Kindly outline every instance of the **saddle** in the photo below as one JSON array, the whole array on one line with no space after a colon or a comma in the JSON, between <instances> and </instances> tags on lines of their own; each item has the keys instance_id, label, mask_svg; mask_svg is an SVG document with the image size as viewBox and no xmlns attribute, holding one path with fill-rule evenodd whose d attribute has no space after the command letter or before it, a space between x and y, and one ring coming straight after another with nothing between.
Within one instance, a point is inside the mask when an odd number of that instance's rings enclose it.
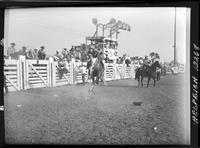
<instances>
[{"instance_id":1,"label":"saddle","mask_svg":"<svg viewBox=\"0 0 200 148\"><path fill-rule=\"evenodd\" d=\"M143 64L140 68L141 70L145 70L148 71L148 69L149 65Z\"/></svg>"}]
</instances>

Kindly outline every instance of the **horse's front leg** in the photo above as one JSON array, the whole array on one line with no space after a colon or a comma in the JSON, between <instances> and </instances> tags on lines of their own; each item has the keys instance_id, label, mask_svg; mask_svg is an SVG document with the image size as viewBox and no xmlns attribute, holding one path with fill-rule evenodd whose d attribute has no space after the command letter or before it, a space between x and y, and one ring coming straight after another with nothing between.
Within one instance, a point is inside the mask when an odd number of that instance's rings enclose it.
<instances>
[{"instance_id":1,"label":"horse's front leg","mask_svg":"<svg viewBox=\"0 0 200 148\"><path fill-rule=\"evenodd\" d=\"M104 73L102 73L100 77L101 81L103 82L106 87L107 85L107 84L105 80Z\"/></svg>"},{"instance_id":2,"label":"horse's front leg","mask_svg":"<svg viewBox=\"0 0 200 148\"><path fill-rule=\"evenodd\" d=\"M154 88L156 84L156 79L154 77L153 81L154 79Z\"/></svg>"},{"instance_id":3,"label":"horse's front leg","mask_svg":"<svg viewBox=\"0 0 200 148\"><path fill-rule=\"evenodd\" d=\"M92 83L94 86L95 82L94 76L91 76L92 80Z\"/></svg>"},{"instance_id":4,"label":"horse's front leg","mask_svg":"<svg viewBox=\"0 0 200 148\"><path fill-rule=\"evenodd\" d=\"M149 87L150 77L148 77L147 87Z\"/></svg>"},{"instance_id":5,"label":"horse's front leg","mask_svg":"<svg viewBox=\"0 0 200 148\"><path fill-rule=\"evenodd\" d=\"M140 87L140 77L138 77L138 87Z\"/></svg>"},{"instance_id":6,"label":"horse's front leg","mask_svg":"<svg viewBox=\"0 0 200 148\"><path fill-rule=\"evenodd\" d=\"M99 80L99 76L97 76L96 79L96 83L98 86Z\"/></svg>"},{"instance_id":7,"label":"horse's front leg","mask_svg":"<svg viewBox=\"0 0 200 148\"><path fill-rule=\"evenodd\" d=\"M155 88L156 82L156 75L155 74L151 76L152 80L153 78L154 84L153 84Z\"/></svg>"},{"instance_id":8,"label":"horse's front leg","mask_svg":"<svg viewBox=\"0 0 200 148\"><path fill-rule=\"evenodd\" d=\"M141 76L141 85L143 88L143 76Z\"/></svg>"}]
</instances>

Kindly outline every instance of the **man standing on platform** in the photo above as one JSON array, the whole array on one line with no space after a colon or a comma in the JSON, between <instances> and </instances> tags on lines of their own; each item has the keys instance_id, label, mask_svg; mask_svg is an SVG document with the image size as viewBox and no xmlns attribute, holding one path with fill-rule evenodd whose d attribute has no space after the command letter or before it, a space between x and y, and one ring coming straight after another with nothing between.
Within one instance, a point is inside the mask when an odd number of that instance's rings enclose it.
<instances>
[{"instance_id":1,"label":"man standing on platform","mask_svg":"<svg viewBox=\"0 0 200 148\"><path fill-rule=\"evenodd\" d=\"M44 50L45 47L43 46L41 46L39 51L38 52L38 56L39 60L45 60L46 56L46 54Z\"/></svg>"},{"instance_id":2,"label":"man standing on platform","mask_svg":"<svg viewBox=\"0 0 200 148\"><path fill-rule=\"evenodd\" d=\"M11 44L10 48L9 46L7 52L7 56L12 59L14 59L15 58L15 54L16 50L15 48L16 44L15 43L11 43Z\"/></svg>"}]
</instances>

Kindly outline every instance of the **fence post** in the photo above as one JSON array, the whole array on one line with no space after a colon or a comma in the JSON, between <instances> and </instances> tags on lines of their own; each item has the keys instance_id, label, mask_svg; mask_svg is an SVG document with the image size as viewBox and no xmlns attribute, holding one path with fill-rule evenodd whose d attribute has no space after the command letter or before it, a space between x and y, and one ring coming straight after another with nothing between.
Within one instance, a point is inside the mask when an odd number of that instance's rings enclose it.
<instances>
[{"instance_id":1,"label":"fence post","mask_svg":"<svg viewBox=\"0 0 200 148\"><path fill-rule=\"evenodd\" d=\"M51 79L52 83L52 86L55 87L56 85L56 69L57 71L54 60L52 63L52 81Z\"/></svg>"},{"instance_id":2,"label":"fence post","mask_svg":"<svg viewBox=\"0 0 200 148\"><path fill-rule=\"evenodd\" d=\"M54 83L54 76L53 71L54 73L53 66L53 62L54 62L52 57L49 57L48 68L49 66L49 87L53 87L54 85L53 81Z\"/></svg>"},{"instance_id":3,"label":"fence post","mask_svg":"<svg viewBox=\"0 0 200 148\"><path fill-rule=\"evenodd\" d=\"M131 63L131 65L130 76L131 80L133 77L133 63Z\"/></svg>"},{"instance_id":4,"label":"fence post","mask_svg":"<svg viewBox=\"0 0 200 148\"><path fill-rule=\"evenodd\" d=\"M26 63L25 56L20 55L19 58L19 75L20 85L20 89L25 90L27 89L27 87L26 84L27 86L26 82L27 78L25 77L27 77L26 70Z\"/></svg>"},{"instance_id":5,"label":"fence post","mask_svg":"<svg viewBox=\"0 0 200 148\"><path fill-rule=\"evenodd\" d=\"M20 61L18 59L16 65L17 63L17 84L18 90L21 90L21 80L20 76L21 78L20 69Z\"/></svg>"},{"instance_id":6,"label":"fence post","mask_svg":"<svg viewBox=\"0 0 200 148\"><path fill-rule=\"evenodd\" d=\"M116 80L116 63L113 63L113 80Z\"/></svg>"},{"instance_id":7,"label":"fence post","mask_svg":"<svg viewBox=\"0 0 200 148\"><path fill-rule=\"evenodd\" d=\"M107 81L107 77L106 73L107 69L107 63L105 63L104 67L105 65L104 76L104 80Z\"/></svg>"},{"instance_id":8,"label":"fence post","mask_svg":"<svg viewBox=\"0 0 200 148\"><path fill-rule=\"evenodd\" d=\"M73 84L77 84L77 78L76 80L77 73L76 69L77 71L77 69L76 65L77 67L76 62L73 61Z\"/></svg>"},{"instance_id":9,"label":"fence post","mask_svg":"<svg viewBox=\"0 0 200 148\"><path fill-rule=\"evenodd\" d=\"M72 60L70 63L70 84L74 84L74 77L73 79L74 75L74 62Z\"/></svg>"},{"instance_id":10,"label":"fence post","mask_svg":"<svg viewBox=\"0 0 200 148\"><path fill-rule=\"evenodd\" d=\"M29 60L26 59L25 62L25 89L29 89L30 88L29 81Z\"/></svg>"},{"instance_id":11,"label":"fence post","mask_svg":"<svg viewBox=\"0 0 200 148\"><path fill-rule=\"evenodd\" d=\"M126 77L126 65L124 60L123 62L123 66L122 71L123 74L122 75L124 80Z\"/></svg>"}]
</instances>

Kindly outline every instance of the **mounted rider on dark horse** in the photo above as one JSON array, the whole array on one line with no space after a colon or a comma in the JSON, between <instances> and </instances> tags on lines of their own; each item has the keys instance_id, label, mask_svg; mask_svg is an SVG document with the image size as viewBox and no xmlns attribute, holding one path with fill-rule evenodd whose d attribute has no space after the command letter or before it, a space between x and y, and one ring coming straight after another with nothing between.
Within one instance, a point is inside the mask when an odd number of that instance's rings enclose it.
<instances>
[{"instance_id":1,"label":"mounted rider on dark horse","mask_svg":"<svg viewBox=\"0 0 200 148\"><path fill-rule=\"evenodd\" d=\"M158 61L157 60L152 62L152 63L146 58L148 57L145 57L143 65L135 70L135 79L138 79L138 86L142 86L143 88L143 78L146 77L148 78L147 87L149 87L149 84L151 77L154 81L154 88L156 84L156 68L159 67L157 68L162 68Z\"/></svg>"}]
</instances>

